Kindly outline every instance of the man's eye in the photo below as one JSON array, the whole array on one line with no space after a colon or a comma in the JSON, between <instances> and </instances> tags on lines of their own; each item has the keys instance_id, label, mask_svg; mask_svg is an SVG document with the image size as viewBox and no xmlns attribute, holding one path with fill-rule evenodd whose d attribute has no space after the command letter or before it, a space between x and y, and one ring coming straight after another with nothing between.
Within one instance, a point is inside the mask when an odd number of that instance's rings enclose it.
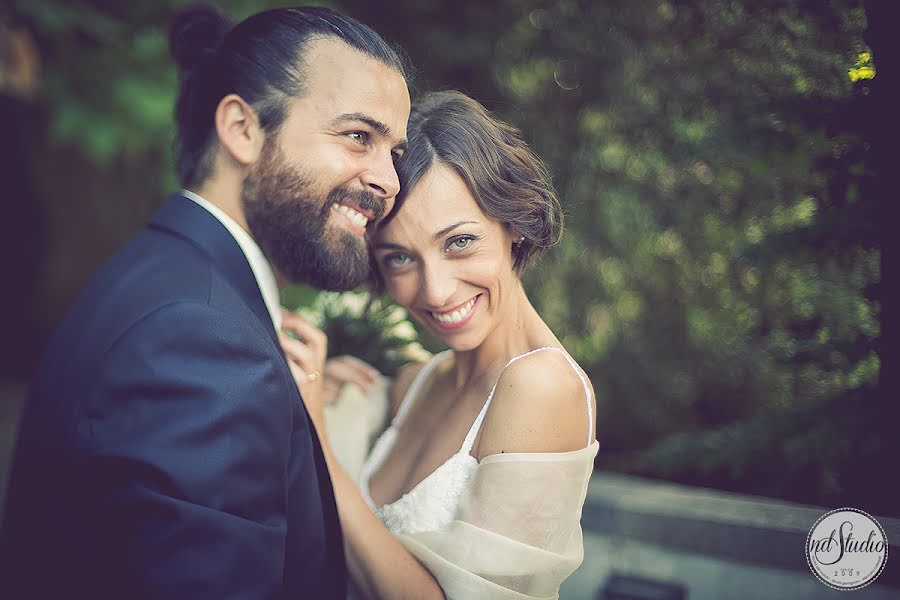
<instances>
[{"instance_id":1,"label":"man's eye","mask_svg":"<svg viewBox=\"0 0 900 600\"><path fill-rule=\"evenodd\" d=\"M369 139L369 133L362 131L354 131L349 133L346 135L355 141L360 144L366 144Z\"/></svg>"}]
</instances>

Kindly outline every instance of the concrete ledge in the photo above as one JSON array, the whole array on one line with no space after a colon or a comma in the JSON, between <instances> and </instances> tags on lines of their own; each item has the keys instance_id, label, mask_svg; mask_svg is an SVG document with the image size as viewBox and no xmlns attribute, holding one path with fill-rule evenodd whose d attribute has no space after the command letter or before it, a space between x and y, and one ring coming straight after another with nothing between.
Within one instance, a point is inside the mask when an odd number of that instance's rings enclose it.
<instances>
[{"instance_id":1,"label":"concrete ledge","mask_svg":"<svg viewBox=\"0 0 900 600\"><path fill-rule=\"evenodd\" d=\"M639 541L692 554L711 556L728 561L766 567L808 572L805 549L807 535L816 520L831 508L810 506L704 488L684 486L647 479L599 471L592 479L584 509L582 523L585 531L621 539ZM875 516L885 530L889 544L888 561L876 583L900 589L900 519Z\"/></svg>"}]
</instances>

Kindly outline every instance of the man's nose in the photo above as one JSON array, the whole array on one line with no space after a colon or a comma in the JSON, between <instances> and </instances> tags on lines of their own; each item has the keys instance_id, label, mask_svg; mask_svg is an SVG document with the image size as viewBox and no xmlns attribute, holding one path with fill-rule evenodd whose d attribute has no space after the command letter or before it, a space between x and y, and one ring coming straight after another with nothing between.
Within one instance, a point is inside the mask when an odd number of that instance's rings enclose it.
<instances>
[{"instance_id":1,"label":"man's nose","mask_svg":"<svg viewBox=\"0 0 900 600\"><path fill-rule=\"evenodd\" d=\"M388 152L374 156L369 167L360 178L367 190L386 203L386 213L390 211L393 206L395 196L399 193L400 187L399 181L394 164L392 154Z\"/></svg>"}]
</instances>

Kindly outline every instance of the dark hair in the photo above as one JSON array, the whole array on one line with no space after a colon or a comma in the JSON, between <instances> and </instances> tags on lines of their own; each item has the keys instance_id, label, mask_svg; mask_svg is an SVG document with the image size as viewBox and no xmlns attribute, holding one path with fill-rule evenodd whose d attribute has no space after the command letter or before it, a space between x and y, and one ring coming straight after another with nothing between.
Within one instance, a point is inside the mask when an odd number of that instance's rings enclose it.
<instances>
[{"instance_id":1,"label":"dark hair","mask_svg":"<svg viewBox=\"0 0 900 600\"><path fill-rule=\"evenodd\" d=\"M193 5L180 10L172 19L169 31L170 51L180 70L180 88L175 108L177 134L175 147L177 173L183 185L198 185L210 175L213 168L214 114L219 101L230 93L238 94L255 109L265 132L276 132L286 117L287 101L304 93L303 55L307 41L325 37L335 38L396 70L409 81L410 71L406 60L373 30L356 20L324 7L302 7L273 9L258 13L237 24L213 7L206 5Z\"/></svg>"},{"instance_id":2,"label":"dark hair","mask_svg":"<svg viewBox=\"0 0 900 600\"><path fill-rule=\"evenodd\" d=\"M407 128L408 148L395 164L401 187L391 214L384 219L385 223L397 212L406 196L434 163L438 162L455 170L465 182L482 211L490 218L506 225L525 239L514 244L514 269L520 273L535 255L555 244L562 234L563 213L546 168L540 159L530 150L517 129L495 118L478 102L457 91L432 92L417 100L411 112Z\"/></svg>"}]
</instances>

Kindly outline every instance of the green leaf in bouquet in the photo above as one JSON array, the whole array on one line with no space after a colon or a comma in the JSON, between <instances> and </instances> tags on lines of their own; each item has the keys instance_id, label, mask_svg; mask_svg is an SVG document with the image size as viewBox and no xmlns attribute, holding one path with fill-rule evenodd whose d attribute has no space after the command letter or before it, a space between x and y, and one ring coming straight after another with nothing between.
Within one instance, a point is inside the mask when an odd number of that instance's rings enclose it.
<instances>
[{"instance_id":1,"label":"green leaf in bouquet","mask_svg":"<svg viewBox=\"0 0 900 600\"><path fill-rule=\"evenodd\" d=\"M372 297L370 293L350 292L343 293L320 292L307 306L298 308L296 312L321 328L329 338L329 356L351 355L367 362L387 376L394 376L398 369L409 362L426 360L430 355L419 342L418 332L403 308L393 304L384 297Z\"/></svg>"}]
</instances>

